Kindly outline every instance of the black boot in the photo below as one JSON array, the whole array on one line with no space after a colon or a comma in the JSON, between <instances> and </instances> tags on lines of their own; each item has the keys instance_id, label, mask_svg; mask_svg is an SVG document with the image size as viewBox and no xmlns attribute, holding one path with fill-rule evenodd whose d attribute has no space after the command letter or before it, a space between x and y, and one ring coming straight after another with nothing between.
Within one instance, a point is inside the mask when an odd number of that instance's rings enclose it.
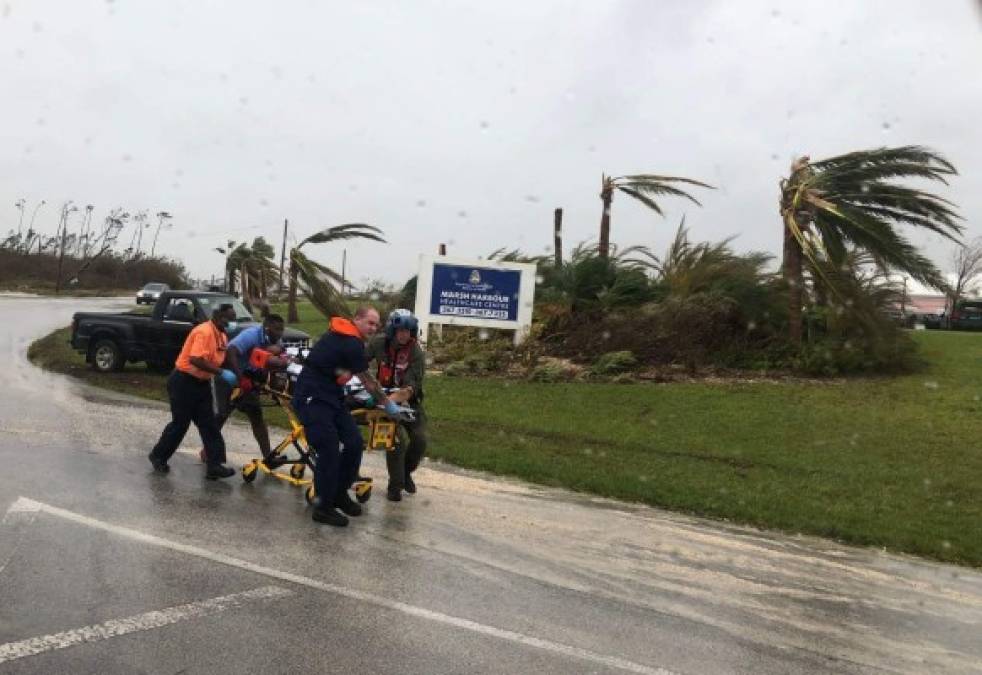
<instances>
[{"instance_id":1,"label":"black boot","mask_svg":"<svg viewBox=\"0 0 982 675\"><path fill-rule=\"evenodd\" d=\"M360 505L351 499L347 490L340 490L335 500L334 506L348 516L360 516L362 512L362 509Z\"/></svg>"},{"instance_id":2,"label":"black boot","mask_svg":"<svg viewBox=\"0 0 982 675\"><path fill-rule=\"evenodd\" d=\"M210 465L206 472L206 478L210 480L214 480L227 478L233 476L236 472L233 468L220 464L215 465Z\"/></svg>"},{"instance_id":3,"label":"black boot","mask_svg":"<svg viewBox=\"0 0 982 675\"><path fill-rule=\"evenodd\" d=\"M414 482L411 475L407 472L404 479L404 488L407 493L411 494L415 494L417 490Z\"/></svg>"},{"instance_id":4,"label":"black boot","mask_svg":"<svg viewBox=\"0 0 982 675\"><path fill-rule=\"evenodd\" d=\"M387 499L396 502L401 501L401 489L398 487L390 484L387 489Z\"/></svg>"},{"instance_id":5,"label":"black boot","mask_svg":"<svg viewBox=\"0 0 982 675\"><path fill-rule=\"evenodd\" d=\"M152 451L148 456L148 458L153 467L154 471L161 473L169 473L169 467L166 461L161 460L156 457Z\"/></svg>"},{"instance_id":6,"label":"black boot","mask_svg":"<svg viewBox=\"0 0 982 675\"><path fill-rule=\"evenodd\" d=\"M316 522L326 524L337 527L343 527L348 525L349 519L333 508L326 510L315 508L312 514L312 519Z\"/></svg>"}]
</instances>

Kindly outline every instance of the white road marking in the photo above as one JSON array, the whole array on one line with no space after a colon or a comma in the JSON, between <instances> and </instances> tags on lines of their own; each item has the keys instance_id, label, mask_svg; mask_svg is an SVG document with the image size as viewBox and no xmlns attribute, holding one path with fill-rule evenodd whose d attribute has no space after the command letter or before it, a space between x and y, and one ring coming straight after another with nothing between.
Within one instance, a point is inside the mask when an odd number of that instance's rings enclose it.
<instances>
[{"instance_id":1,"label":"white road marking","mask_svg":"<svg viewBox=\"0 0 982 675\"><path fill-rule=\"evenodd\" d=\"M39 505L19 498L7 510L0 522L4 536L0 540L0 573L2 573L16 553L27 530L31 527L36 516L40 511Z\"/></svg>"},{"instance_id":2,"label":"white road marking","mask_svg":"<svg viewBox=\"0 0 982 675\"><path fill-rule=\"evenodd\" d=\"M174 624L182 621L211 615L255 601L278 599L293 595L293 591L275 586L267 586L252 590L149 612L121 619L112 620L71 630L0 645L0 663L38 655L50 651L63 649L86 643L90 643L138 632L146 631Z\"/></svg>"},{"instance_id":3,"label":"white road marking","mask_svg":"<svg viewBox=\"0 0 982 675\"><path fill-rule=\"evenodd\" d=\"M611 668L644 675L675 675L672 671L659 667L653 667L578 647L492 626L338 585L324 582L308 577L263 566L195 546L172 541L132 529L116 525L57 507L21 497L14 506L23 509L34 508L47 514L143 543L179 552L246 571L333 594L482 635L500 639Z\"/></svg>"}]
</instances>

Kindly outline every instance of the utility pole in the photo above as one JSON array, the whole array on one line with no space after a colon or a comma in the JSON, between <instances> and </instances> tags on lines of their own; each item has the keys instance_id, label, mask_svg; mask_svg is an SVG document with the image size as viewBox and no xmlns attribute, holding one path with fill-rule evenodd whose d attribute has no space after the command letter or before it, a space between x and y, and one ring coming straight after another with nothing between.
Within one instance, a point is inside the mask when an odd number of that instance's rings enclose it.
<instances>
[{"instance_id":1,"label":"utility pole","mask_svg":"<svg viewBox=\"0 0 982 675\"><path fill-rule=\"evenodd\" d=\"M284 282L283 275L286 259L286 251L288 228L288 220L284 219L283 235L281 253L281 262L279 272L278 294L282 296L284 289Z\"/></svg>"},{"instance_id":2,"label":"utility pole","mask_svg":"<svg viewBox=\"0 0 982 675\"><path fill-rule=\"evenodd\" d=\"M342 254L342 282L341 280L342 285L341 294L344 298L346 294L346 285L347 287L346 278L346 249L343 249Z\"/></svg>"},{"instance_id":3,"label":"utility pole","mask_svg":"<svg viewBox=\"0 0 982 675\"><path fill-rule=\"evenodd\" d=\"M556 208L554 212L554 265L557 270L562 266L562 230L563 208Z\"/></svg>"}]
</instances>

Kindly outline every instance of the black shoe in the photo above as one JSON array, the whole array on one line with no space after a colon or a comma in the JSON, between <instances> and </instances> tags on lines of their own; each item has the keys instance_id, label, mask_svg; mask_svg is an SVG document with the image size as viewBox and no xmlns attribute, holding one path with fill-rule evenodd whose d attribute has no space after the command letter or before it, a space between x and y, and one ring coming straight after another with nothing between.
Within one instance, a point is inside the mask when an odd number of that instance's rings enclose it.
<instances>
[{"instance_id":1,"label":"black shoe","mask_svg":"<svg viewBox=\"0 0 982 675\"><path fill-rule=\"evenodd\" d=\"M398 502L402 500L401 489L392 485L387 488L387 498L389 501Z\"/></svg>"},{"instance_id":2,"label":"black shoe","mask_svg":"<svg viewBox=\"0 0 982 675\"><path fill-rule=\"evenodd\" d=\"M206 478L212 480L222 479L230 477L234 475L236 471L230 467L229 467L220 464L218 465L209 466L206 472Z\"/></svg>"},{"instance_id":3,"label":"black shoe","mask_svg":"<svg viewBox=\"0 0 982 675\"><path fill-rule=\"evenodd\" d=\"M169 468L168 464L164 461L159 459L151 452L148 456L148 458L153 467L154 471L160 473L169 473Z\"/></svg>"},{"instance_id":4,"label":"black shoe","mask_svg":"<svg viewBox=\"0 0 982 675\"><path fill-rule=\"evenodd\" d=\"M312 518L315 522L322 523L337 527L342 527L347 526L349 522L348 518L333 509L326 511L316 508L312 514Z\"/></svg>"},{"instance_id":5,"label":"black shoe","mask_svg":"<svg viewBox=\"0 0 982 675\"><path fill-rule=\"evenodd\" d=\"M406 474L404 481L404 488L407 493L411 494L415 494L417 490L416 486L410 474Z\"/></svg>"},{"instance_id":6,"label":"black shoe","mask_svg":"<svg viewBox=\"0 0 982 675\"><path fill-rule=\"evenodd\" d=\"M362 509L360 505L351 499L347 490L342 490L337 495L334 506L346 515L354 517L362 515Z\"/></svg>"}]
</instances>

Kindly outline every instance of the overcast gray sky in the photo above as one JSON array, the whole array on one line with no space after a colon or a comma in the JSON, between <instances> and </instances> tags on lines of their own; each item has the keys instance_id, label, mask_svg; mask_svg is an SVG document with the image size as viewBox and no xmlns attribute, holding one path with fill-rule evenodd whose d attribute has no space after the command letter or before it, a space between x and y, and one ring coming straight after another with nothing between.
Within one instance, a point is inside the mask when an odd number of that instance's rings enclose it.
<instances>
[{"instance_id":1,"label":"overcast gray sky","mask_svg":"<svg viewBox=\"0 0 982 675\"><path fill-rule=\"evenodd\" d=\"M703 209L666 199L666 219L621 196L614 200L612 236L615 243L666 247L684 211L694 239L735 236L738 249L779 251L782 230L777 212L777 183L796 153L820 157L886 144L926 144L946 153L962 173L943 194L960 204L970 238L979 234L982 192L975 187L982 170L982 25L975 3L967 0L796 3L766 2L571 1L414 2L0 0L0 230L17 227L16 199L47 200L37 223L53 233L60 201L95 204L98 219L111 207L172 211L176 228L162 237L161 250L182 260L197 277L221 272L222 258L211 250L228 238L242 240L263 234L278 246L284 217L299 238L327 225L360 220L380 226L391 244L348 247L354 276L401 282L415 272L418 255L446 242L455 256L484 256L501 246L551 251L552 209L564 207L566 245L598 236L600 173L659 172L704 179L720 189L701 195ZM915 238L943 268L952 246L931 235ZM340 265L340 248L317 252L323 262Z\"/></svg>"}]
</instances>

